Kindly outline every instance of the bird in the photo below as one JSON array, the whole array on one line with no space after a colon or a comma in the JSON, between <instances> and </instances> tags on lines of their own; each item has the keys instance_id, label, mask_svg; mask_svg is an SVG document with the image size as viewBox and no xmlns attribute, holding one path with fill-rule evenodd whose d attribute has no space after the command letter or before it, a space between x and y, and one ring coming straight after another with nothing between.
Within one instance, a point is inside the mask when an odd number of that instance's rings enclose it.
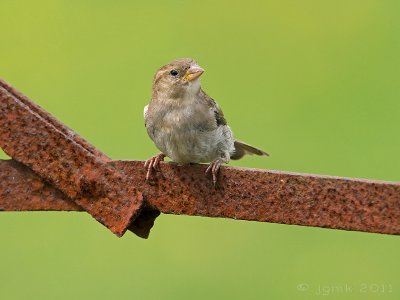
<instances>
[{"instance_id":1,"label":"bird","mask_svg":"<svg viewBox=\"0 0 400 300\"><path fill-rule=\"evenodd\" d=\"M147 160L144 165L146 171L146 182L151 176L152 171L157 169L166 156L180 165L199 163L210 163L205 172L211 175L215 187L217 183L218 173L221 165L230 161L240 159L246 154L251 155L268 156L269 154L262 150L235 139L231 129L228 125L223 113L217 102L203 91L200 78L205 70L192 58L178 58L161 67L156 73L153 79L151 101L144 107L144 120L148 135L161 152Z\"/></svg>"}]
</instances>

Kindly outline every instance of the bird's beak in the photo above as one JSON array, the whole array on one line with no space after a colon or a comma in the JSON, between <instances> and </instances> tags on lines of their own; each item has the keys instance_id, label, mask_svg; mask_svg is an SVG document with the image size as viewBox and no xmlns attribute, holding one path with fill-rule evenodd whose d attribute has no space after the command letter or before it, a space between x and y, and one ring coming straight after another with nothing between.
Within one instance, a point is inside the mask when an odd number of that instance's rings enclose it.
<instances>
[{"instance_id":1,"label":"bird's beak","mask_svg":"<svg viewBox=\"0 0 400 300\"><path fill-rule=\"evenodd\" d=\"M191 81L196 79L202 75L204 71L204 69L199 66L200 65L194 64L190 66L190 67L186 72L184 76L184 79Z\"/></svg>"}]
</instances>

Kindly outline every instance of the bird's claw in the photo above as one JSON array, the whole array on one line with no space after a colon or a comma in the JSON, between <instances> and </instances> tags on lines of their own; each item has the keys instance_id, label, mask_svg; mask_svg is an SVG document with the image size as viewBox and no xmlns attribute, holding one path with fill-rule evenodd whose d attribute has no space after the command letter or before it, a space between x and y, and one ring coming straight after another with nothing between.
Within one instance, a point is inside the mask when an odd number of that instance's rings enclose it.
<instances>
[{"instance_id":1,"label":"bird's claw","mask_svg":"<svg viewBox=\"0 0 400 300\"><path fill-rule=\"evenodd\" d=\"M214 161L213 161L208 167L205 172L206 174L211 173L212 175L213 183L215 188L217 185L217 178L220 167L222 163L220 159L219 161L218 159Z\"/></svg>"},{"instance_id":2,"label":"bird's claw","mask_svg":"<svg viewBox=\"0 0 400 300\"><path fill-rule=\"evenodd\" d=\"M149 180L152 172L152 170L156 170L159 166L160 161L163 161L165 157L166 156L162 153L160 153L147 160L144 165L145 169L147 169L146 180L147 181Z\"/></svg>"}]
</instances>

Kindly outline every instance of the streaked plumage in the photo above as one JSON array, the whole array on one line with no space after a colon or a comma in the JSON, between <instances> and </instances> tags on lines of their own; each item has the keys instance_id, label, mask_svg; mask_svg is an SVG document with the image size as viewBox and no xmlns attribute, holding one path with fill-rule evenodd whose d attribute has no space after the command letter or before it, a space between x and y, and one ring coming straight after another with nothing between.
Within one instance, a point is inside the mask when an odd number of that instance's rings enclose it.
<instances>
[{"instance_id":1,"label":"streaked plumage","mask_svg":"<svg viewBox=\"0 0 400 300\"><path fill-rule=\"evenodd\" d=\"M212 171L214 183L216 182L216 177L220 164L228 163L230 159L239 159L245 154L268 155L267 153L251 146L235 140L231 131L218 104L201 89L200 82L200 76L204 71L193 59L186 58L175 60L159 69L154 78L151 102L144 109L145 126L150 137L162 153L145 162L148 169L147 180L150 175L151 169L155 168L160 160L167 156L179 164L212 162L207 171Z\"/></svg>"}]
</instances>

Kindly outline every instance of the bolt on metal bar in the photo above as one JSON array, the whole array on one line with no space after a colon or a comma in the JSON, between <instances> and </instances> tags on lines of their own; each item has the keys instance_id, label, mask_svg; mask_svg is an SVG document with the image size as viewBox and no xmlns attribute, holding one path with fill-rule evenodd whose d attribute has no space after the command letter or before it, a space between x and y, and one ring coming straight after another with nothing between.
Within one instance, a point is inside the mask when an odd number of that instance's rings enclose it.
<instances>
[{"instance_id":1,"label":"bolt on metal bar","mask_svg":"<svg viewBox=\"0 0 400 300\"><path fill-rule=\"evenodd\" d=\"M146 239L159 213L180 214L302 225L391 234L400 234L400 183L279 172L275 171L221 167L219 188L215 189L210 179L204 177L205 165L181 166L171 163L162 163L159 170L149 182L145 182L145 170L141 161L112 161L56 119L4 82L0 80L0 145L13 160L0 161L0 210L7 211L36 210L49 210L86 211L120 237L127 229Z\"/></svg>"}]
</instances>

